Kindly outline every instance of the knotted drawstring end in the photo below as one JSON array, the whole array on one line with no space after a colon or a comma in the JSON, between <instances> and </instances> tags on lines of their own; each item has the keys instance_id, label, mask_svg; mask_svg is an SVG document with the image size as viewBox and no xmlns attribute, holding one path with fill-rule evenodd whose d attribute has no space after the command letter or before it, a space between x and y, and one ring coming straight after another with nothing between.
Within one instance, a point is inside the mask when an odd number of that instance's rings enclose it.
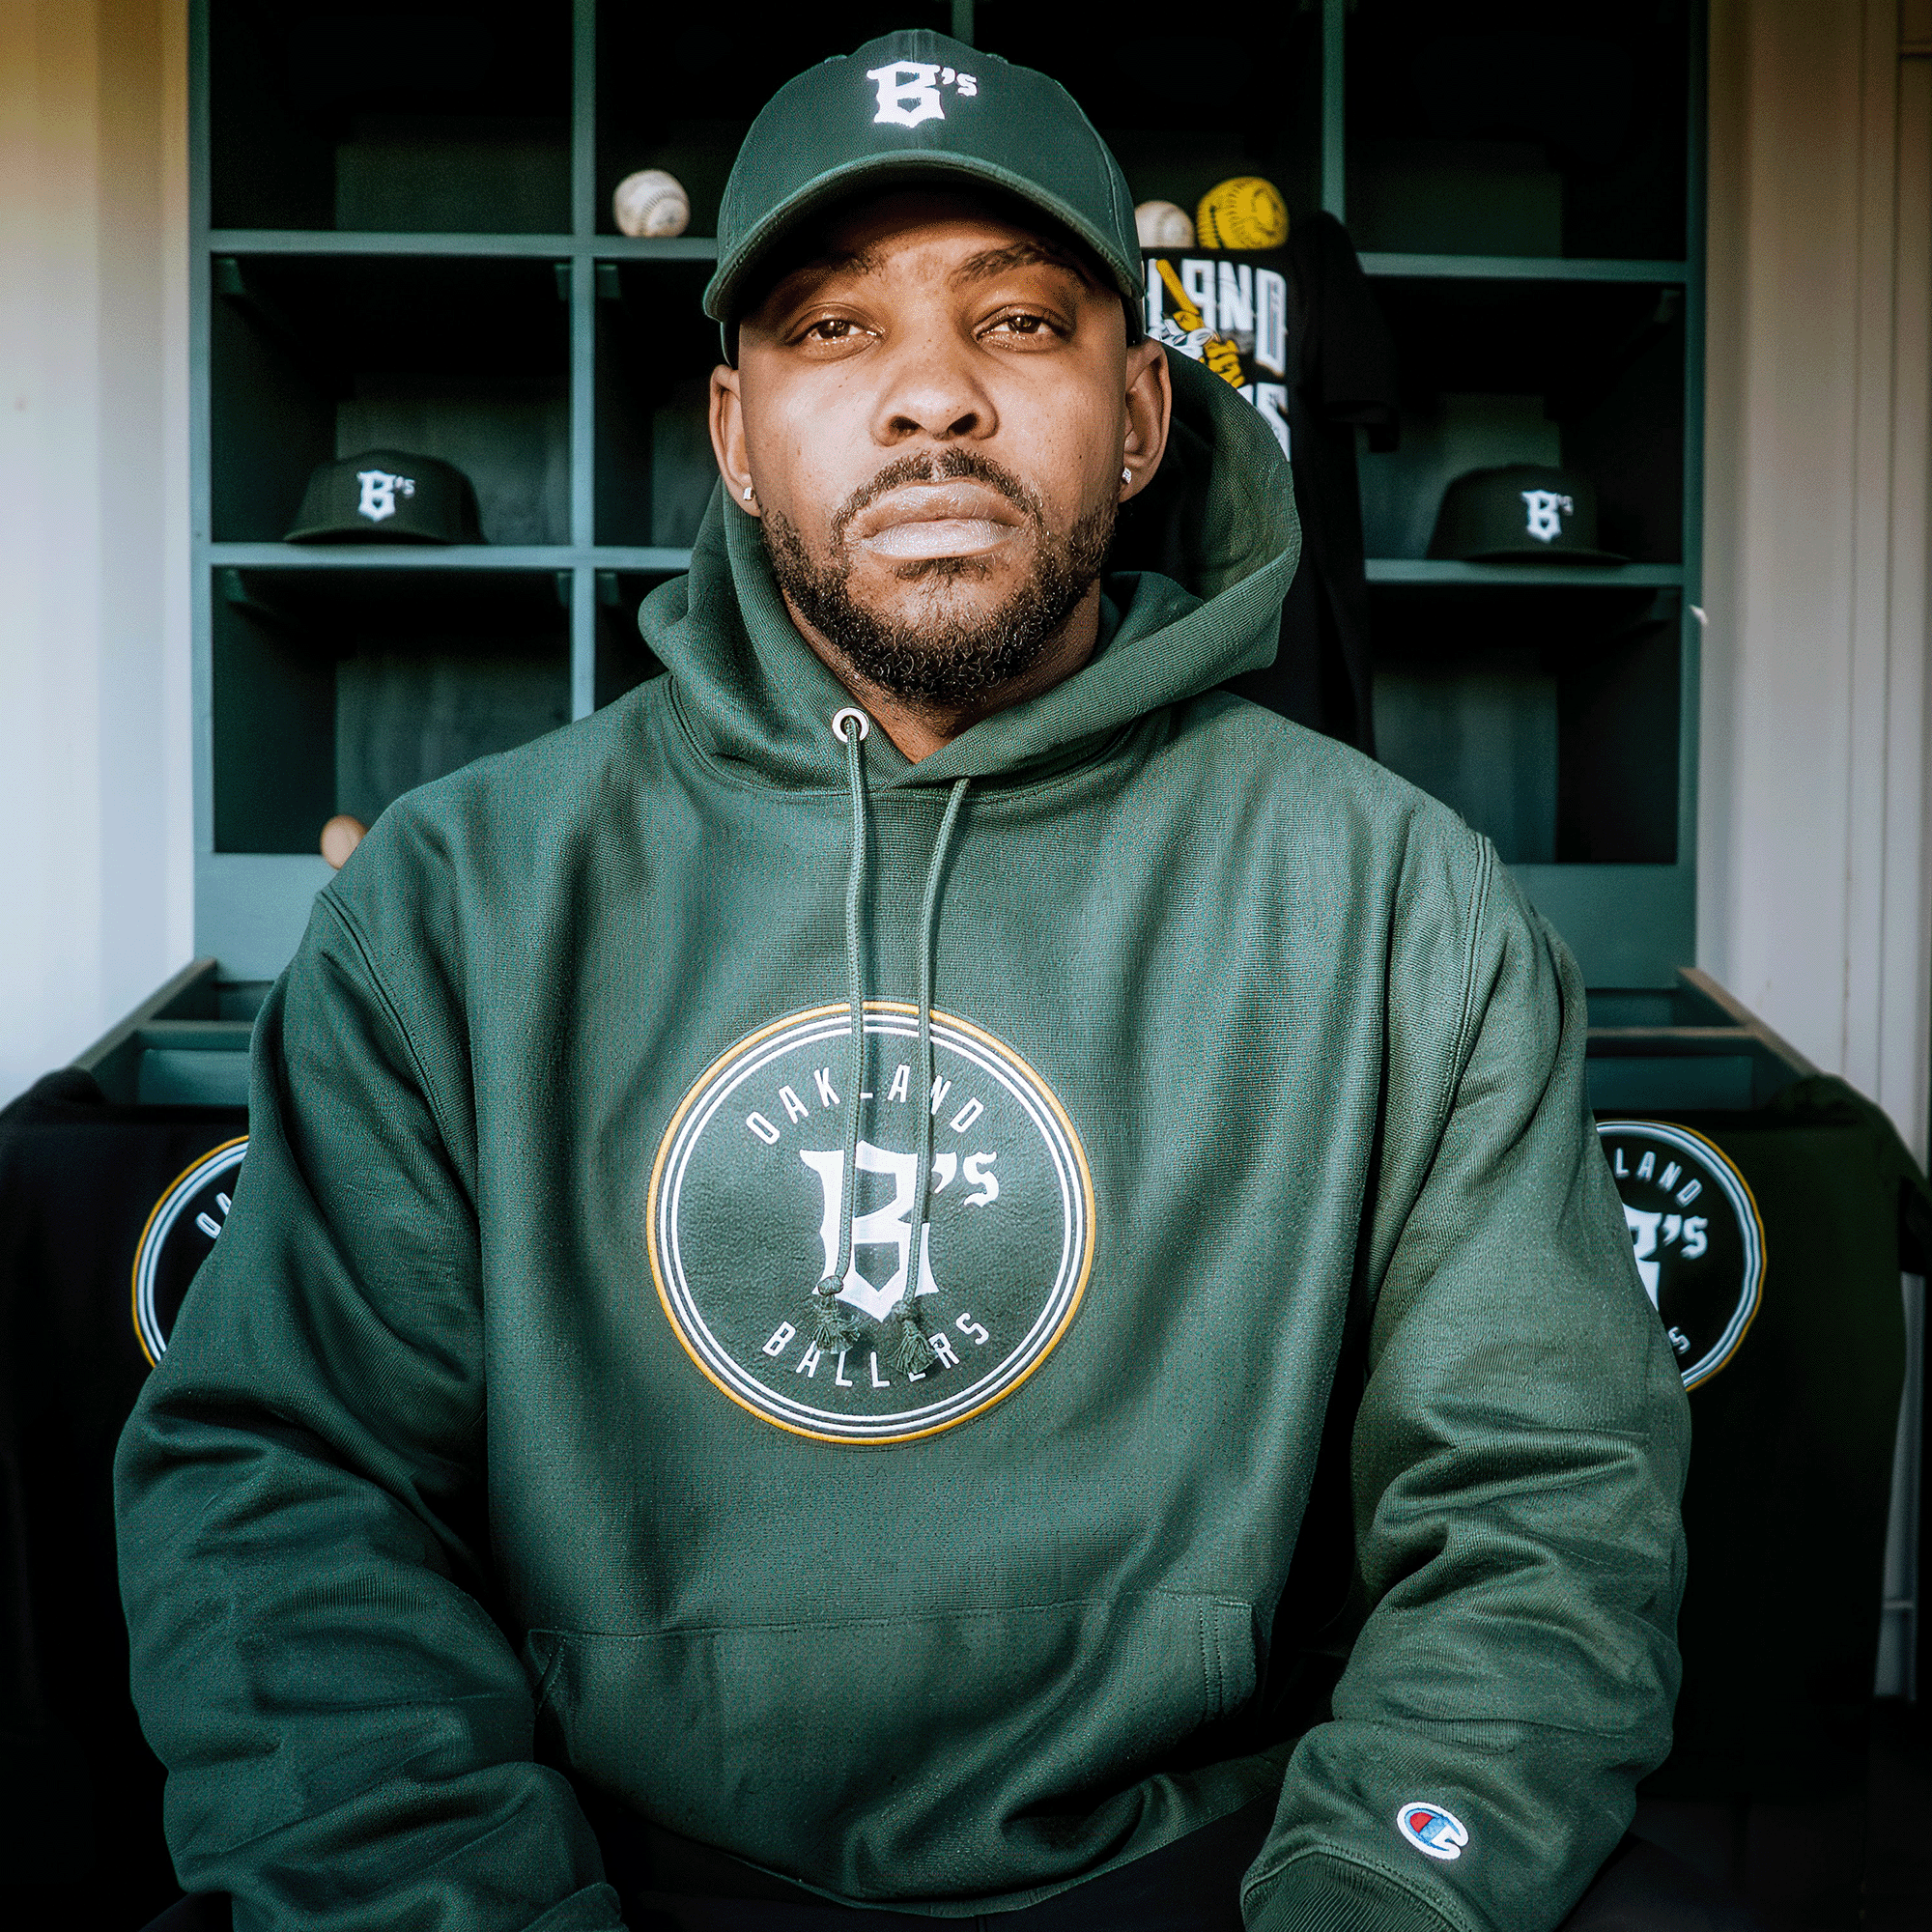
<instances>
[{"instance_id":1,"label":"knotted drawstring end","mask_svg":"<svg viewBox=\"0 0 1932 1932\"><path fill-rule=\"evenodd\" d=\"M897 1327L897 1337L890 1355L891 1362L899 1372L909 1375L920 1374L928 1369L937 1358L908 1301L900 1300L887 1316L887 1325Z\"/></svg>"},{"instance_id":2,"label":"knotted drawstring end","mask_svg":"<svg viewBox=\"0 0 1932 1932\"><path fill-rule=\"evenodd\" d=\"M839 1353L855 1346L859 1338L850 1319L838 1299L838 1283L829 1278L816 1285L811 1296L816 1323L814 1346L821 1353Z\"/></svg>"}]
</instances>

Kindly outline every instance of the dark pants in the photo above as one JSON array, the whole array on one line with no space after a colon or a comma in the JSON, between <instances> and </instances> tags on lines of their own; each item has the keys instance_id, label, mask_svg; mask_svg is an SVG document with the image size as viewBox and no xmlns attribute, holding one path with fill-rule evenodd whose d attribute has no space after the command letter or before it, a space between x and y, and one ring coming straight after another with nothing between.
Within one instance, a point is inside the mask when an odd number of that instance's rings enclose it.
<instances>
[{"instance_id":1,"label":"dark pants","mask_svg":"<svg viewBox=\"0 0 1932 1932\"><path fill-rule=\"evenodd\" d=\"M707 1849L650 1831L599 1818L611 1881L620 1892L630 1932L1242 1932L1237 1889L1271 1823L1272 1804L1258 1804L1149 1856L1030 1908L962 1920L838 1907ZM1560 1932L1760 1932L1760 1920L1671 1854L1626 1836L1563 1925ZM147 1932L230 1932L226 1897L187 1897L147 1928Z\"/></svg>"}]
</instances>

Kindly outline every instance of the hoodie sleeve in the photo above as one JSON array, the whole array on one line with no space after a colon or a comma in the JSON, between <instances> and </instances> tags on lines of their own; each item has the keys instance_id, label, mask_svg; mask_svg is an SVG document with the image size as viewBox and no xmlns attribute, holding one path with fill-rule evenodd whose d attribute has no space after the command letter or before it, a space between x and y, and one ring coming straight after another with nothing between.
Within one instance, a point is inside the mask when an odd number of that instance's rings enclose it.
<instances>
[{"instance_id":1,"label":"hoodie sleeve","mask_svg":"<svg viewBox=\"0 0 1932 1932\"><path fill-rule=\"evenodd\" d=\"M237 1925L342 1932L375 1923L598 1932L621 1922L593 1838L565 1778L533 1761L533 1699L523 1667L486 1603L483 1387L473 1157L451 1107L446 1131L430 1097L465 1077L452 1041L434 1081L333 892L322 895L300 952L260 1014L253 1055L249 1147L230 1215L123 1436L117 1466L123 1592L131 1636L132 1689L147 1736L167 1768L166 1836L185 1887L234 1895Z\"/></svg>"},{"instance_id":2,"label":"hoodie sleeve","mask_svg":"<svg viewBox=\"0 0 1932 1932\"><path fill-rule=\"evenodd\" d=\"M1562 1919L1630 1822L1635 1781L1664 1756L1679 1669L1673 1634L1684 1564L1678 1505L1688 1454L1689 1415L1675 1364L1634 1269L1624 1217L1586 1106L1584 998L1575 964L1484 848L1476 867L1460 1013L1435 1015L1456 1037L1433 1115L1391 1102L1381 1198L1370 1280L1378 1282L1351 1454L1356 1554L1368 1614L1332 1699L1332 1718L1302 1737L1291 1762L1274 1831L1243 1888L1250 1932L1543 1932ZM1398 993L1390 1031L1391 1093L1425 1012L1405 1023Z\"/></svg>"}]
</instances>

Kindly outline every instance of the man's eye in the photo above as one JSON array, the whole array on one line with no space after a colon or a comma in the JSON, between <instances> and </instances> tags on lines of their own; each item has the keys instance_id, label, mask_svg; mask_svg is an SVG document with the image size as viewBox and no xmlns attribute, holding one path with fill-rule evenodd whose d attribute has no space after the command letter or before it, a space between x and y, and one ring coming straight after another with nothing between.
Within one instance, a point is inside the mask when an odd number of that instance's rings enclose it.
<instances>
[{"instance_id":1,"label":"man's eye","mask_svg":"<svg viewBox=\"0 0 1932 1932\"><path fill-rule=\"evenodd\" d=\"M850 318L832 317L823 318L810 326L804 332L804 339L831 342L843 341L860 332L860 326Z\"/></svg>"},{"instance_id":2,"label":"man's eye","mask_svg":"<svg viewBox=\"0 0 1932 1932\"><path fill-rule=\"evenodd\" d=\"M1016 312L999 318L991 327L988 333L1004 331L1013 335L1027 337L1055 333L1052 323L1044 316L1031 312Z\"/></svg>"}]
</instances>

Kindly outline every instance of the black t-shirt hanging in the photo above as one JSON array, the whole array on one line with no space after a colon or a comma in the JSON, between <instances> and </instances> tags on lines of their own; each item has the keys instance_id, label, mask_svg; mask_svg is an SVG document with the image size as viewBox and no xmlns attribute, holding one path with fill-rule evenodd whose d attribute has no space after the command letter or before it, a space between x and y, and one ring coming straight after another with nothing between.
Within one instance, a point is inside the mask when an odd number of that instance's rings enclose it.
<instances>
[{"instance_id":1,"label":"black t-shirt hanging","mask_svg":"<svg viewBox=\"0 0 1932 1932\"><path fill-rule=\"evenodd\" d=\"M118 1435L196 1268L217 1236L245 1147L246 1112L239 1108L110 1104L88 1073L64 1068L0 1112L0 1887L62 1885L87 1870L99 1909L120 1925L140 1925L179 1894L160 1830L161 1769L142 1740L128 1690L128 1642L117 1587L110 1471Z\"/></svg>"},{"instance_id":2,"label":"black t-shirt hanging","mask_svg":"<svg viewBox=\"0 0 1932 1932\"><path fill-rule=\"evenodd\" d=\"M1924 1269L1932 1244L1932 1193L1884 1113L1838 1079L1819 1075L1797 1082L1756 1111L1605 1119L1599 1129L1624 1202L1640 1278L1653 1297L1690 1389L1693 1442L1684 1510L1690 1567L1678 1629L1684 1670L1671 1756L1642 1788L1650 1797L1789 1799L1855 1787L1863 1776L1899 1398L1907 1367L1899 1268Z\"/></svg>"},{"instance_id":3,"label":"black t-shirt hanging","mask_svg":"<svg viewBox=\"0 0 1932 1932\"><path fill-rule=\"evenodd\" d=\"M1398 430L1393 342L1346 231L1332 215L1318 213L1296 222L1284 248L1265 251L1154 251L1146 257L1148 327L1157 338L1215 369L1263 412L1290 454L1303 543L1302 560L1284 606L1280 648L1273 665L1232 681L1230 688L1305 724L1374 753L1368 611L1355 431L1365 427L1373 449L1393 449Z\"/></svg>"}]
</instances>

